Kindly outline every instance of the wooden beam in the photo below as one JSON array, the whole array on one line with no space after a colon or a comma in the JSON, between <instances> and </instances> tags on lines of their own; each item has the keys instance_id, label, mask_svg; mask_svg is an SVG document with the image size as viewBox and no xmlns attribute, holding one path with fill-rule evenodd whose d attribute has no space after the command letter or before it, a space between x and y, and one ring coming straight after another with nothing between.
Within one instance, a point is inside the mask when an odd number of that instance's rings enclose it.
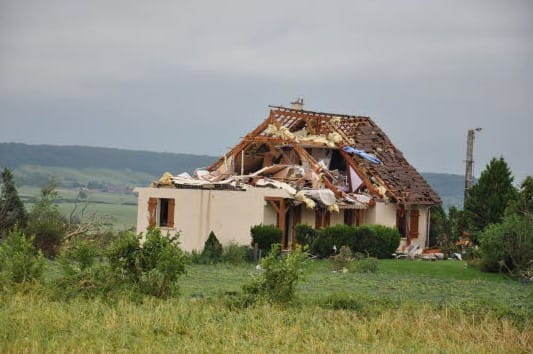
<instances>
[{"instance_id":1,"label":"wooden beam","mask_svg":"<svg viewBox=\"0 0 533 354\"><path fill-rule=\"evenodd\" d=\"M268 126L268 125L272 123L273 117L271 112L269 116L259 125L251 132L244 137L236 146L231 149L229 153L228 153L223 156L218 160L208 167L207 171L213 171L218 169L224 162L224 156L227 158L236 157L238 154L252 143L251 139L262 133Z\"/></svg>"},{"instance_id":2,"label":"wooden beam","mask_svg":"<svg viewBox=\"0 0 533 354\"><path fill-rule=\"evenodd\" d=\"M279 215L279 226L277 226L281 229L282 233L282 248L286 248L287 244L286 222L286 213L287 209L285 207L285 199L281 199L280 201L279 199L280 207L279 205L280 211L278 215Z\"/></svg>"},{"instance_id":3,"label":"wooden beam","mask_svg":"<svg viewBox=\"0 0 533 354\"><path fill-rule=\"evenodd\" d=\"M297 144L294 144L293 148L300 156L300 160L307 160L310 164L313 170L318 174L322 173L330 178L335 179L328 170L325 169L317 163L315 159L303 148ZM341 197L345 194L336 188L327 178L324 178L324 183L328 189L330 189L334 193L336 197Z\"/></svg>"},{"instance_id":4,"label":"wooden beam","mask_svg":"<svg viewBox=\"0 0 533 354\"><path fill-rule=\"evenodd\" d=\"M290 205L286 202L285 198L279 197L264 197L265 201L269 202L275 210L277 214L277 219L278 223L277 227L282 231L282 247L288 246L287 238L288 236L286 228L286 223L287 213L290 207Z\"/></svg>"},{"instance_id":5,"label":"wooden beam","mask_svg":"<svg viewBox=\"0 0 533 354\"><path fill-rule=\"evenodd\" d=\"M367 188L371 194L375 196L380 197L379 193L372 183L365 174L362 173L354 162L351 156L345 151L344 151L342 147L339 147L339 151L340 153L344 158L346 162L356 173L363 182L363 183Z\"/></svg>"}]
</instances>

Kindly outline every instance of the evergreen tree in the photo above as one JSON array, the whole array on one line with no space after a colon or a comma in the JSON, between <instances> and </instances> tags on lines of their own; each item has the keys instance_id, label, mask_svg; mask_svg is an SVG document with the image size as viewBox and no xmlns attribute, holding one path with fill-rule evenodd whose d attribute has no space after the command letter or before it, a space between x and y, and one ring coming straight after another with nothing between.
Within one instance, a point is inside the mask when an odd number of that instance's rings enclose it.
<instances>
[{"instance_id":1,"label":"evergreen tree","mask_svg":"<svg viewBox=\"0 0 533 354\"><path fill-rule=\"evenodd\" d=\"M10 170L5 167L1 174L2 186L0 197L0 239L4 236L17 225L21 228L26 227L27 221L27 214L23 204L19 197L13 178L13 176Z\"/></svg>"},{"instance_id":2,"label":"evergreen tree","mask_svg":"<svg viewBox=\"0 0 533 354\"><path fill-rule=\"evenodd\" d=\"M204 245L204 248L202 252L202 257L204 257L212 262L216 262L220 260L222 256L223 252L223 248L213 231L211 231Z\"/></svg>"},{"instance_id":3,"label":"evergreen tree","mask_svg":"<svg viewBox=\"0 0 533 354\"><path fill-rule=\"evenodd\" d=\"M514 214L519 214L523 215L528 213L533 214L533 176L528 176L522 183L516 200L511 201L505 213L509 215Z\"/></svg>"},{"instance_id":4,"label":"evergreen tree","mask_svg":"<svg viewBox=\"0 0 533 354\"><path fill-rule=\"evenodd\" d=\"M440 240L449 235L449 224L446 213L441 205L431 208L430 217L429 243L429 247L437 246Z\"/></svg>"},{"instance_id":5,"label":"evergreen tree","mask_svg":"<svg viewBox=\"0 0 533 354\"><path fill-rule=\"evenodd\" d=\"M511 172L507 164L501 156L499 159L493 158L482 173L477 184L468 191L464 209L465 217L468 225L471 231L481 231L490 224L501 222L506 208L511 200L516 198L517 193L512 183L513 179Z\"/></svg>"}]
</instances>

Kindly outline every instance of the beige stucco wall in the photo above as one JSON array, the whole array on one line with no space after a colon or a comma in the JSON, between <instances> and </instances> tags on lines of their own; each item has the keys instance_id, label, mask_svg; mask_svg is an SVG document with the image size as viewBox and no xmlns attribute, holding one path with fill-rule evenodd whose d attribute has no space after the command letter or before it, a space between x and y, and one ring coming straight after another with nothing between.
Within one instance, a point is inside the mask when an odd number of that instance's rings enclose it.
<instances>
[{"instance_id":1,"label":"beige stucco wall","mask_svg":"<svg viewBox=\"0 0 533 354\"><path fill-rule=\"evenodd\" d=\"M259 224L276 224L276 212L272 206L264 200L265 196L280 197L289 197L285 191L277 189L263 188L250 188L245 191L206 190L194 189L153 188L135 188L138 195L137 232L144 232L148 226L148 201L150 197L159 198L175 198L174 228L162 228L163 232L174 233L180 231L181 246L185 251L201 250L210 232L214 231L221 244L227 244L233 241L242 244L251 244L250 227ZM391 227L396 227L396 204L377 202L375 206L371 207L365 211L364 224L379 224ZM412 240L412 244L416 244L424 248L426 243L428 207L418 207L419 213L419 237ZM301 222L314 227L315 223L315 210L302 207ZM344 222L344 215L342 209L340 213L331 213L330 224L334 225ZM405 245L406 240L402 239L401 245Z\"/></svg>"},{"instance_id":2,"label":"beige stucco wall","mask_svg":"<svg viewBox=\"0 0 533 354\"><path fill-rule=\"evenodd\" d=\"M276 214L272 207L265 202L264 197L267 196L288 198L288 194L284 190L261 188L250 188L245 191L209 190L191 189L154 188L136 188L138 197L137 232L144 232L148 226L148 202L150 197L159 198L175 198L174 228L162 228L162 231L171 233L180 232L181 247L186 251L201 250L210 232L214 231L221 244L227 244L233 241L242 244L250 244L250 227L262 223L267 224L276 223Z\"/></svg>"}]
</instances>

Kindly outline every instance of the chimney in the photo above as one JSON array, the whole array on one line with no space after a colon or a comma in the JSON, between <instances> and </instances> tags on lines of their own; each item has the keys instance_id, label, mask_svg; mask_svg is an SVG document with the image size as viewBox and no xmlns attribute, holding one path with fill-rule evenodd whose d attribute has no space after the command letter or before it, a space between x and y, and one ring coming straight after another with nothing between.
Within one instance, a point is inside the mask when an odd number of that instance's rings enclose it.
<instances>
[{"instance_id":1,"label":"chimney","mask_svg":"<svg viewBox=\"0 0 533 354\"><path fill-rule=\"evenodd\" d=\"M291 103L291 109L299 110L303 110L304 102L303 98L299 98L292 102Z\"/></svg>"}]
</instances>

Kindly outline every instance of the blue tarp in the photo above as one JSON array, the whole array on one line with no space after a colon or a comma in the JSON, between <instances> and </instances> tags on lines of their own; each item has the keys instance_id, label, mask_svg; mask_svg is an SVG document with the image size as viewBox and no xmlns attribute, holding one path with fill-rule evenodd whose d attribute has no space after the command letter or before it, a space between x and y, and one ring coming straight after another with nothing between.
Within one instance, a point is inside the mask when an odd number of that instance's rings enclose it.
<instances>
[{"instance_id":1,"label":"blue tarp","mask_svg":"<svg viewBox=\"0 0 533 354\"><path fill-rule=\"evenodd\" d=\"M382 162L379 159L372 155L368 153L363 150L356 149L352 147L348 146L346 146L343 148L345 152L356 154L361 157L366 159L372 162L378 164Z\"/></svg>"}]
</instances>

